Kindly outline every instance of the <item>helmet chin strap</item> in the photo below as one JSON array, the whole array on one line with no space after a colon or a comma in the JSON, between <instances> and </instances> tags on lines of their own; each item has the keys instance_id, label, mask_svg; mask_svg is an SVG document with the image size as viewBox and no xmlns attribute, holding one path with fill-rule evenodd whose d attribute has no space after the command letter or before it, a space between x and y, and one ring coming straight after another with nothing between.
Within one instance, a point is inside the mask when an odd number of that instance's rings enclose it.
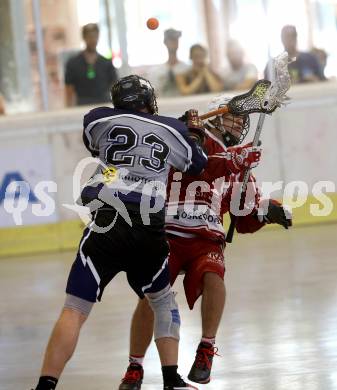
<instances>
[{"instance_id":1,"label":"helmet chin strap","mask_svg":"<svg viewBox=\"0 0 337 390\"><path fill-rule=\"evenodd\" d=\"M239 143L239 141L235 136L228 132L224 132L223 134L223 138L225 146L229 147L238 145Z\"/></svg>"}]
</instances>

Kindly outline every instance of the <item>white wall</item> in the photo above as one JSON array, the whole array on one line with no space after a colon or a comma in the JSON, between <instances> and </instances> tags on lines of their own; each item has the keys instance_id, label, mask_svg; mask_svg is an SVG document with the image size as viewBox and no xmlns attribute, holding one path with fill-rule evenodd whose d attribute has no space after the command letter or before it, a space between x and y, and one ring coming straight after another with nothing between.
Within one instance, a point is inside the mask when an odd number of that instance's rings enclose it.
<instances>
[{"instance_id":1,"label":"white wall","mask_svg":"<svg viewBox=\"0 0 337 390\"><path fill-rule=\"evenodd\" d=\"M337 155L336 151L337 139L336 123L337 113L337 83L329 82L320 84L293 86L289 94L293 101L286 107L282 108L266 119L262 134L263 148L263 161L255 172L259 182L266 181L282 181L286 183L295 180L304 181L311 190L316 181L327 180L337 185ZM0 118L0 195L4 193L4 179L11 172L19 172L29 183L33 190L38 180L54 180L57 184L57 193L50 195L55 201L56 207L52 214L47 217L33 218L29 210L23 214L23 224L46 223L61 220L74 219L77 214L61 205L73 203L72 188L72 178L74 170L79 160L89 155L83 145L81 132L83 115L90 107L81 107L73 109L44 113L20 115ZM201 113L207 111L207 106L213 95L200 95L189 97L163 99L158 102L162 114L178 116L189 108L197 108ZM9 218L3 202L0 197L0 227L14 226L13 218ZM246 140L252 139L257 117L252 118L252 129Z\"/></svg>"}]
</instances>

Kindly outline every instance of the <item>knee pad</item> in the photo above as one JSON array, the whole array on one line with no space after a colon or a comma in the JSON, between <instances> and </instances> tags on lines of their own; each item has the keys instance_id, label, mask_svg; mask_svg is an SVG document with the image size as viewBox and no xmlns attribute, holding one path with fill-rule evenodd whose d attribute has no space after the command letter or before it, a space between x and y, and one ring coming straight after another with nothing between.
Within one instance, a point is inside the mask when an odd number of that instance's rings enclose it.
<instances>
[{"instance_id":1,"label":"knee pad","mask_svg":"<svg viewBox=\"0 0 337 390\"><path fill-rule=\"evenodd\" d=\"M152 293L146 294L150 305L154 313L154 338L155 340L166 337L173 338L179 340L180 324L180 316L178 306L176 302L174 294L169 285L168 287L156 293Z\"/></svg>"},{"instance_id":2,"label":"knee pad","mask_svg":"<svg viewBox=\"0 0 337 390\"><path fill-rule=\"evenodd\" d=\"M86 316L89 316L91 310L94 304L94 303L75 296L67 293L64 308L68 308L70 309L75 310Z\"/></svg>"}]
</instances>

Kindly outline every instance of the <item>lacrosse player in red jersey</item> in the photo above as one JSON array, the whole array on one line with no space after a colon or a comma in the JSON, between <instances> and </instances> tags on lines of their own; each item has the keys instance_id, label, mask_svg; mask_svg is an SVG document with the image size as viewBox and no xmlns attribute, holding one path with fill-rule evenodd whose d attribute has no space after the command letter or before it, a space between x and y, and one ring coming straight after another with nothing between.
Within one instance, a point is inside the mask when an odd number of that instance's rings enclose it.
<instances>
[{"instance_id":1,"label":"lacrosse player in red jersey","mask_svg":"<svg viewBox=\"0 0 337 390\"><path fill-rule=\"evenodd\" d=\"M196 352L196 357L188 376L190 380L199 383L209 383L213 358L216 353L215 338L225 305L224 263L225 232L223 226L223 214L229 211L231 197L235 182L242 180L244 170L248 167L252 168L258 164L260 156L260 147L252 148L249 144L243 147L234 147L243 141L249 129L249 116L242 117L225 114L205 122L205 137L202 141L208 155L208 163L203 172L196 178L176 171L171 173L169 183L165 227L170 247L169 263L171 284L174 283L179 273L184 272L184 288L187 301L191 311L198 296L202 295L201 311L202 323L202 336ZM118 390L139 390L142 384L143 374L142 362L147 349L151 341L153 332L153 312L145 300L140 300L134 313L131 328L129 366ZM283 207L275 201L269 201L268 213L259 216L257 212L260 200L254 177L251 175L248 188L251 195L252 210L250 214L239 218L235 228L242 233L251 233L258 230L267 223L277 223L287 228L291 225L291 220L287 218ZM223 95L211 101L210 111L220 108L228 101ZM190 111L187 116L196 114Z\"/></svg>"}]
</instances>

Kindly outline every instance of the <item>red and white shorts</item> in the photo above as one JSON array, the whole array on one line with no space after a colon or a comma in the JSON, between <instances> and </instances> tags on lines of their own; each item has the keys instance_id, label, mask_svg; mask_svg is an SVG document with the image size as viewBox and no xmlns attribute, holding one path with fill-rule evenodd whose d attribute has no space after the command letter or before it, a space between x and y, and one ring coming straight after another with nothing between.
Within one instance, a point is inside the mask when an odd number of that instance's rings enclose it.
<instances>
[{"instance_id":1,"label":"red and white shorts","mask_svg":"<svg viewBox=\"0 0 337 390\"><path fill-rule=\"evenodd\" d=\"M195 302L202 293L203 285L203 277L206 272L216 273L223 280L225 271L224 254L224 246L222 242L205 239L199 237L187 238L169 234L168 239L170 248L169 263L171 285L173 285L178 275L181 271L185 271L184 281L183 282L187 301L190 308L192 310Z\"/></svg>"}]
</instances>

